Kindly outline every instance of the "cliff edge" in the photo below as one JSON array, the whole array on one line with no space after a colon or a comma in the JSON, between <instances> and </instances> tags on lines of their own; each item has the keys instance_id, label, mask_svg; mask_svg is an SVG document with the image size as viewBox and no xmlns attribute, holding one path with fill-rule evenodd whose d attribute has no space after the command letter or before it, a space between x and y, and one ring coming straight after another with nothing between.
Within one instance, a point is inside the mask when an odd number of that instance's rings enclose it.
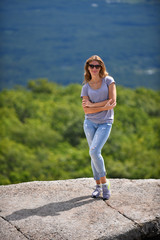
<instances>
[{"instance_id":1,"label":"cliff edge","mask_svg":"<svg viewBox=\"0 0 160 240\"><path fill-rule=\"evenodd\" d=\"M32 182L16 184L4 186L0 186L0 240L24 240L28 239L33 240L102 240L121 240L160 239L160 180L151 179L145 180L111 179L111 186L112 194L110 200L104 202L101 198L92 200L91 195L96 182L91 178L83 178L79 179L41 182Z\"/></svg>"}]
</instances>

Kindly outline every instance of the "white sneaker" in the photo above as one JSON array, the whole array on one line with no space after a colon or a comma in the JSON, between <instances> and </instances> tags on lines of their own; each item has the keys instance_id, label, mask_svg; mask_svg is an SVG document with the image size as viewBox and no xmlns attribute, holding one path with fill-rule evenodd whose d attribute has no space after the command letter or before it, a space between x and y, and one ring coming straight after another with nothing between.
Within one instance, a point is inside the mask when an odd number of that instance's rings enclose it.
<instances>
[{"instance_id":1,"label":"white sneaker","mask_svg":"<svg viewBox=\"0 0 160 240\"><path fill-rule=\"evenodd\" d=\"M94 198L96 198L100 196L102 191L102 189L100 185L96 185L96 189L93 191L92 196Z\"/></svg>"}]
</instances>

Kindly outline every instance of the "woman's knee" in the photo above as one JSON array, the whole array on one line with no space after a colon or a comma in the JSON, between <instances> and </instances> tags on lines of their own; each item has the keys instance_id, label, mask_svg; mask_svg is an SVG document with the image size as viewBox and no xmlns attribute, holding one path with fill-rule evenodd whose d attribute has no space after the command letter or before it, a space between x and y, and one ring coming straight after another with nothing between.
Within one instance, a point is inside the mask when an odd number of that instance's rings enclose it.
<instances>
[{"instance_id":1,"label":"woman's knee","mask_svg":"<svg viewBox=\"0 0 160 240\"><path fill-rule=\"evenodd\" d=\"M93 158L98 158L98 157L100 153L99 149L96 147L91 147L89 151L89 153L91 157L91 158L95 159Z\"/></svg>"}]
</instances>

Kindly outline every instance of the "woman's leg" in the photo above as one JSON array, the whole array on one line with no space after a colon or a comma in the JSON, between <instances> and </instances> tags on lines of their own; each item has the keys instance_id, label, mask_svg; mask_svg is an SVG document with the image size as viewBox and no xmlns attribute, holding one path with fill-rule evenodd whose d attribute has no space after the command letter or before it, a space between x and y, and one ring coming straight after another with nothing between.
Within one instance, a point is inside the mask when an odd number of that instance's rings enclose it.
<instances>
[{"instance_id":1,"label":"woman's leg","mask_svg":"<svg viewBox=\"0 0 160 240\"><path fill-rule=\"evenodd\" d=\"M85 120L84 123L84 130L86 137L89 147L91 146L93 138L94 138L95 133L97 129L95 124L88 120ZM92 158L91 159L91 166L94 178L95 179L97 184L100 184L100 178L98 173L94 165Z\"/></svg>"},{"instance_id":2,"label":"woman's leg","mask_svg":"<svg viewBox=\"0 0 160 240\"><path fill-rule=\"evenodd\" d=\"M110 185L109 181L106 180L106 174L103 157L101 155L101 150L108 138L111 130L112 124L104 124L100 125L92 123L91 121L85 120L84 125L84 129L89 146L90 147L91 163L93 174L97 184L96 188L92 194L92 197L99 197L103 189L103 200L105 200L109 199L110 195ZM101 188L101 182L102 183L102 190ZM94 155L92 160L92 154ZM99 163L96 162L99 161Z\"/></svg>"},{"instance_id":3,"label":"woman's leg","mask_svg":"<svg viewBox=\"0 0 160 240\"><path fill-rule=\"evenodd\" d=\"M105 175L104 177L102 177L100 178L100 182L103 184L107 182L106 177Z\"/></svg>"},{"instance_id":4,"label":"woman's leg","mask_svg":"<svg viewBox=\"0 0 160 240\"><path fill-rule=\"evenodd\" d=\"M99 174L101 182L104 183L106 182L106 172L104 162L104 160L101 154L101 151L109 136L111 131L112 125L113 124L109 124L105 123L107 124L99 124L97 129L92 140L92 142L90 146L90 155L92 159L94 165L96 169L96 170Z\"/></svg>"},{"instance_id":5,"label":"woman's leg","mask_svg":"<svg viewBox=\"0 0 160 240\"><path fill-rule=\"evenodd\" d=\"M111 194L110 189L110 184L109 180L106 180L106 172L104 162L104 160L101 154L101 151L110 134L112 124L102 124L100 125L99 125L94 135L91 146L90 147L90 155L97 171L99 173L100 179L97 183L101 182L102 184L103 200L107 200L109 199ZM96 189L91 196L96 197L100 196L100 192L98 187L96 187Z\"/></svg>"}]
</instances>

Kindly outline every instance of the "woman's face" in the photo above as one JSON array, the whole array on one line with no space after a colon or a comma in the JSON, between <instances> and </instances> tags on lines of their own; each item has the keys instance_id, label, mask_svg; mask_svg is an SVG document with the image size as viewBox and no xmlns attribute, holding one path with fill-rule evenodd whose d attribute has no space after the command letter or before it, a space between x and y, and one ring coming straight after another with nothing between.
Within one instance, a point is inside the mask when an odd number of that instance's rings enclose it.
<instances>
[{"instance_id":1,"label":"woman's face","mask_svg":"<svg viewBox=\"0 0 160 240\"><path fill-rule=\"evenodd\" d=\"M89 64L88 69L92 77L99 77L99 73L101 68L101 66L98 61L91 61Z\"/></svg>"}]
</instances>

